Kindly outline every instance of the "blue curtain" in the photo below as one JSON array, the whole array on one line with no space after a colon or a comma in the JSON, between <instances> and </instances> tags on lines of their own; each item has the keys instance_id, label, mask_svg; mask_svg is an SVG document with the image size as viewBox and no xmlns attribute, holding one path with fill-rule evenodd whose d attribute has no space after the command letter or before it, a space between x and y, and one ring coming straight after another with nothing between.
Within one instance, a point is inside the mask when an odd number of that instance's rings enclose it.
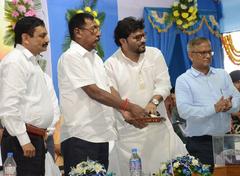
<instances>
[{"instance_id":1,"label":"blue curtain","mask_svg":"<svg viewBox=\"0 0 240 176\"><path fill-rule=\"evenodd\" d=\"M173 50L175 43L176 35L176 31L174 27L170 27L166 32L157 32L159 31L151 26L153 25L149 22L151 19L149 20L151 17L150 13L153 11L157 12L158 15L162 17L163 16L163 12L170 12L170 9L164 8L144 8L144 14L145 28L147 35L147 40L146 44L149 46L151 46L159 48L162 52L165 58L167 64L168 66L171 62L173 51ZM162 30L167 29L167 27L168 25L163 23L160 27Z\"/></svg>"},{"instance_id":2,"label":"blue curtain","mask_svg":"<svg viewBox=\"0 0 240 176\"><path fill-rule=\"evenodd\" d=\"M201 20L193 26L193 29L197 29L201 24L202 23L202 25L201 29L197 32L190 35L182 32L179 32L179 33L181 40L181 45L182 45L185 67L186 69L190 68L191 64L191 62L188 57L187 52L187 45L188 41L193 39L197 37L204 37L208 38L211 42L212 46L212 50L214 51L214 55L212 59L212 66L218 68L222 68L224 67L224 63L223 59L224 59L221 41L220 37L220 33L217 33L217 26L214 21L214 19L217 19L217 14L215 11L203 10L199 10L200 18L203 18L203 16L206 20L206 22L201 23L203 22ZM213 31L210 31L209 28L214 30L215 34L213 34Z\"/></svg>"},{"instance_id":3,"label":"blue curtain","mask_svg":"<svg viewBox=\"0 0 240 176\"><path fill-rule=\"evenodd\" d=\"M187 45L188 41L196 37L204 37L208 38L211 42L214 53L212 64L213 67L220 68L224 67L223 57L223 53L217 21L217 15L216 11L206 10L199 10L200 18L199 22L192 27L191 31L182 31L177 28L175 24L165 20L164 23L164 13L170 13L172 9L166 8L149 8L145 7L144 10L144 15L145 27L147 35L147 45L156 47L160 49L164 55L167 64L169 68L169 74L170 72L172 86L175 86L175 81L178 76L182 73L186 71L191 66L191 62L188 57L187 50Z\"/></svg>"}]
</instances>

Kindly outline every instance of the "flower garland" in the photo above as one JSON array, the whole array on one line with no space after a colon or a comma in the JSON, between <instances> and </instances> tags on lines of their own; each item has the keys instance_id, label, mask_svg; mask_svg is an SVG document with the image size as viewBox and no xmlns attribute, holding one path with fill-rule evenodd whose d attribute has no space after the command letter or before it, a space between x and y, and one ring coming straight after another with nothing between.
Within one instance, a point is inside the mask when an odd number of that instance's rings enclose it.
<instances>
[{"instance_id":1,"label":"flower garland","mask_svg":"<svg viewBox=\"0 0 240 176\"><path fill-rule=\"evenodd\" d=\"M175 21L178 28L183 29L187 29L192 26L198 21L199 17L198 15L197 0L178 0L174 2L172 8L172 17L174 21Z\"/></svg>"},{"instance_id":2,"label":"flower garland","mask_svg":"<svg viewBox=\"0 0 240 176\"><path fill-rule=\"evenodd\" d=\"M194 157L190 155L186 155L184 156L178 157L167 163L163 164L161 168L159 173L155 174L157 176L192 176L192 174L195 174L199 176L211 176L211 174L209 170L209 166L205 165L200 163L199 160Z\"/></svg>"},{"instance_id":3,"label":"flower garland","mask_svg":"<svg viewBox=\"0 0 240 176\"><path fill-rule=\"evenodd\" d=\"M236 65L240 65L240 51L237 50L234 45L232 40L231 35L225 35L227 36L223 36L222 39L221 37L222 43L227 54L232 63Z\"/></svg>"},{"instance_id":4,"label":"flower garland","mask_svg":"<svg viewBox=\"0 0 240 176\"><path fill-rule=\"evenodd\" d=\"M66 16L67 21L69 22L70 19L75 15L81 13L88 13L92 15L93 16L96 23L98 25L101 27L104 21L105 17L105 13L103 12L98 12L95 10L94 9L96 5L97 1L98 0L84 0L83 5L82 7L75 9L71 9L67 11ZM70 36L66 36L65 43L64 41L63 47L63 51L65 51L69 48L71 41ZM96 47L97 52L100 57L103 58L104 56L104 52L99 42Z\"/></svg>"},{"instance_id":5,"label":"flower garland","mask_svg":"<svg viewBox=\"0 0 240 176\"><path fill-rule=\"evenodd\" d=\"M14 36L15 38L14 29L15 25L17 21L24 17L31 16L36 16L36 13L34 9L34 4L32 0L12 0L10 1L5 1L5 14L6 22L7 20L10 24L7 27L6 32L4 36L4 44L7 45L11 46L14 45Z\"/></svg>"},{"instance_id":6,"label":"flower garland","mask_svg":"<svg viewBox=\"0 0 240 176\"><path fill-rule=\"evenodd\" d=\"M78 164L77 165L76 167L72 167L70 172L69 173L70 176L106 176L106 171L103 165L100 164L96 162L91 160L86 160L88 161L84 161Z\"/></svg>"}]
</instances>

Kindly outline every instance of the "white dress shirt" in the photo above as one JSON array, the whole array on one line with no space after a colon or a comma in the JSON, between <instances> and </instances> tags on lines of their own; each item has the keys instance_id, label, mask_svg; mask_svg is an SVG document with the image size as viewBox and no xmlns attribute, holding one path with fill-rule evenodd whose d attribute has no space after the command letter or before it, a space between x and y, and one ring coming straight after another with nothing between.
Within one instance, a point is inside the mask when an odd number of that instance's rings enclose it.
<instances>
[{"instance_id":1,"label":"white dress shirt","mask_svg":"<svg viewBox=\"0 0 240 176\"><path fill-rule=\"evenodd\" d=\"M131 149L136 147L140 156L141 155L143 171L147 173L158 171L161 162L167 162L170 158L174 158L175 156L188 153L181 141L174 132L171 124L167 117L165 106L163 100L158 106L158 111L160 112L161 116L166 118L166 122L158 124L150 124L146 127L142 129L139 129L125 122L121 114L116 112L118 120L117 123L119 138L117 141L112 153L110 154L109 171L113 171L120 175L129 176L128 163L131 156ZM140 55L139 61L137 63L132 61L124 55L120 49L113 54L110 58L106 60L105 64L109 79L110 79L110 83L119 93L122 98L128 98L130 102L136 103L144 108L149 102L154 95L161 95L164 99L169 95L171 86L168 71L168 69L162 54L157 48L150 47L146 47L146 51Z\"/></svg>"},{"instance_id":2,"label":"white dress shirt","mask_svg":"<svg viewBox=\"0 0 240 176\"><path fill-rule=\"evenodd\" d=\"M21 145L24 145L31 142L26 131L25 122L40 128L47 128L51 124L53 115L53 108L49 93L44 76L44 74L36 61L37 59L32 53L21 45L18 44L10 53L3 58L1 65L0 76L1 74L0 83L0 116L2 116L2 125L6 128L10 135L17 137Z\"/></svg>"},{"instance_id":3,"label":"white dress shirt","mask_svg":"<svg viewBox=\"0 0 240 176\"><path fill-rule=\"evenodd\" d=\"M60 111L58 101L54 88L53 84L52 79L47 73L44 73L45 78L49 92L50 92L51 99L53 104L54 115L53 120L51 124L48 128L47 131L48 129L48 135L53 135L55 128L56 123L59 121L60 117Z\"/></svg>"},{"instance_id":4,"label":"white dress shirt","mask_svg":"<svg viewBox=\"0 0 240 176\"><path fill-rule=\"evenodd\" d=\"M62 112L63 118L63 123L61 129L61 141L65 140L71 137L76 137L87 141L94 142L105 142L116 139L116 131L114 127L114 121L113 112L112 108L104 105L92 99L85 93L81 87L94 84L110 93L110 89L108 85L107 77L103 63L100 57L94 51L90 52L85 49L78 44L76 42L72 41L69 49L60 57L58 65L58 76L60 95L60 107Z\"/></svg>"}]
</instances>

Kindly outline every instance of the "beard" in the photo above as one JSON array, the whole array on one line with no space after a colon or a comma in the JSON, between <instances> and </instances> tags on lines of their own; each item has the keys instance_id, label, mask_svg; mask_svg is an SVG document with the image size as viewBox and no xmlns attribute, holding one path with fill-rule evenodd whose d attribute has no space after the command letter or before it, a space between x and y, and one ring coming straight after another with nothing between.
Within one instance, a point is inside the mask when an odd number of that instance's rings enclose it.
<instances>
[{"instance_id":1,"label":"beard","mask_svg":"<svg viewBox=\"0 0 240 176\"><path fill-rule=\"evenodd\" d=\"M145 42L144 44L142 44L136 49L136 53L140 54L145 52L146 48Z\"/></svg>"}]
</instances>

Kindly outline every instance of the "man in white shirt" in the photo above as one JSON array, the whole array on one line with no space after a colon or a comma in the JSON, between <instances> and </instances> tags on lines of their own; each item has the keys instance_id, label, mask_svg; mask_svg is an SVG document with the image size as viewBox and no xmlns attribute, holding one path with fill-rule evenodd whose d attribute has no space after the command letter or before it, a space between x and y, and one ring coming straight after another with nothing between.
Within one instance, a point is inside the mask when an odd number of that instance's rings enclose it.
<instances>
[{"instance_id":1,"label":"man in white shirt","mask_svg":"<svg viewBox=\"0 0 240 176\"><path fill-rule=\"evenodd\" d=\"M2 117L1 121L4 129L1 146L2 152L2 159L5 160L8 152L12 152L17 165L17 176L43 176L45 172L45 148L44 139L46 130L45 129L50 126L53 116L53 107L49 92L44 78L44 74L37 62L37 57L41 52L46 51L49 41L46 29L43 21L35 17L24 17L16 23L14 30L15 34L15 48L3 58L1 65L0 96L0 116Z\"/></svg>"},{"instance_id":2,"label":"man in white shirt","mask_svg":"<svg viewBox=\"0 0 240 176\"><path fill-rule=\"evenodd\" d=\"M158 111L162 117L166 118L165 122L158 124L150 124L145 128L139 129L126 123L123 119L130 115L124 112L124 116L118 113L118 126L119 138L110 157L110 171L117 172L117 175L126 176L130 175L128 168L129 160L131 156L131 148L138 148L139 154L142 160L143 173L152 173L158 171L161 162L166 162L177 155L186 154L186 149L181 141L174 132L170 122L167 117L167 115L163 100L169 95L171 86L168 71L168 69L161 51L156 48L145 46L145 37L143 20L137 20L131 16L118 22L117 26L115 29L115 43L120 47L110 58L106 60L105 64L108 75L110 79L111 86L116 90L115 95L124 98L128 97L130 101L135 103L145 108L148 113L156 115Z\"/></svg>"},{"instance_id":3,"label":"man in white shirt","mask_svg":"<svg viewBox=\"0 0 240 176\"><path fill-rule=\"evenodd\" d=\"M53 105L54 115L53 120L51 124L47 129L47 137L46 141L48 153L49 152L53 158L54 161L55 159L55 146L53 136L55 129L55 127L60 118L60 111L58 101L58 99L55 92L53 84L52 79L45 71L46 71L47 60L40 58L38 61L38 63L43 71L44 72L44 76L48 89L50 93L51 98Z\"/></svg>"},{"instance_id":4,"label":"man in white shirt","mask_svg":"<svg viewBox=\"0 0 240 176\"><path fill-rule=\"evenodd\" d=\"M64 169L65 175L68 175L71 167L75 167L79 162L84 161L88 158L92 160L96 160L105 166L106 170L108 167L108 141L115 140L116 138L116 130L114 126L114 121L113 112L111 107L128 111L133 114L133 118L143 118L146 114L143 108L130 102L126 99L124 100L111 94L109 85L103 62L94 49L96 46L100 38L100 31L99 27L96 23L93 16L87 13L80 13L72 17L69 23L69 28L70 36L72 40L69 49L61 55L58 65L58 75L60 95L60 105L63 117L63 123L61 129L61 148L64 160ZM146 125L143 123L135 122L134 125L141 128Z\"/></svg>"}]
</instances>

